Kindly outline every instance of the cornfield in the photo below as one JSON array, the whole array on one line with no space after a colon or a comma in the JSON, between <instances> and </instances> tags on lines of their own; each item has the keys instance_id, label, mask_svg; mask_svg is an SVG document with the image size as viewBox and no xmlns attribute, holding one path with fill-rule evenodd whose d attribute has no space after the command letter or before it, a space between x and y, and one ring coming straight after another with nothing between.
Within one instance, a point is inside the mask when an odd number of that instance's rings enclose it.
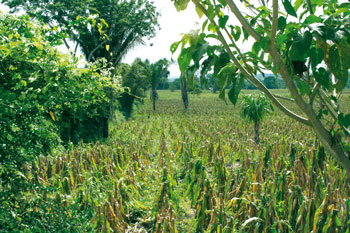
<instances>
[{"instance_id":1,"label":"cornfield","mask_svg":"<svg viewBox=\"0 0 350 233\"><path fill-rule=\"evenodd\" d=\"M111 137L107 141L94 144L82 144L67 149L65 153L54 156L41 157L26 166L23 175L35 187L22 198L28 203L33 203L28 211L37 219L60 218L75 231L114 232L265 232L350 232L350 176L331 159L310 129L286 117L277 111L261 124L261 144L255 145L254 140L253 126L240 118L238 108L226 104L213 94L205 93L198 96L190 96L190 109L184 112L179 92L165 92L161 92L157 111L153 113L149 99L144 106L139 106L132 120L114 123L111 128ZM349 96L344 94L343 101L349 101ZM46 226L50 232L50 222Z\"/></svg>"}]
</instances>

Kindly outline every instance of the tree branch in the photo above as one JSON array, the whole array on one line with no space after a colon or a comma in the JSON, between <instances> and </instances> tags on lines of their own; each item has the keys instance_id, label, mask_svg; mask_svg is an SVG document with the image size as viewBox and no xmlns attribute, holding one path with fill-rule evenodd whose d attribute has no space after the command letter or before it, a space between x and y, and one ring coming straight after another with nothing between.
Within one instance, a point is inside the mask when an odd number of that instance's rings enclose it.
<instances>
[{"instance_id":1,"label":"tree branch","mask_svg":"<svg viewBox=\"0 0 350 233\"><path fill-rule=\"evenodd\" d=\"M230 8L232 12L240 22L243 27L256 41L260 41L261 37L258 33L249 23L244 17L239 10L236 5L233 1L234 0L225 0L225 1L228 5Z\"/></svg>"},{"instance_id":2,"label":"tree branch","mask_svg":"<svg viewBox=\"0 0 350 233\"><path fill-rule=\"evenodd\" d=\"M277 98L278 98L289 101L295 103L295 100L292 98L290 98L283 96L275 94L273 95Z\"/></svg>"},{"instance_id":3,"label":"tree branch","mask_svg":"<svg viewBox=\"0 0 350 233\"><path fill-rule=\"evenodd\" d=\"M106 43L108 41L106 40L103 41L98 45L89 53L87 61L90 62L91 62L91 59L93 55L98 49L102 47L102 45Z\"/></svg>"},{"instance_id":4,"label":"tree branch","mask_svg":"<svg viewBox=\"0 0 350 233\"><path fill-rule=\"evenodd\" d=\"M251 82L267 95L278 108L288 116L306 125L311 126L311 125L308 119L302 117L294 113L288 109L278 101L268 89L255 77L248 72L240 63L232 52L229 46L223 36L220 30L220 29L213 20L209 20L217 27L217 32L219 39L220 40L231 59L244 76L248 78ZM207 17L209 19L206 9L197 1L199 0L192 0L193 2Z\"/></svg>"},{"instance_id":5,"label":"tree branch","mask_svg":"<svg viewBox=\"0 0 350 233\"><path fill-rule=\"evenodd\" d=\"M310 14L314 14L312 7L311 1L310 0L306 0Z\"/></svg>"},{"instance_id":6,"label":"tree branch","mask_svg":"<svg viewBox=\"0 0 350 233\"><path fill-rule=\"evenodd\" d=\"M79 44L77 41L76 44L74 51L74 55L76 58L77 51Z\"/></svg>"},{"instance_id":7,"label":"tree branch","mask_svg":"<svg viewBox=\"0 0 350 233\"><path fill-rule=\"evenodd\" d=\"M320 86L319 87L319 83L316 83L313 88L312 91L311 95L309 99L310 106L311 105L313 105L314 100L316 96L318 90Z\"/></svg>"},{"instance_id":8,"label":"tree branch","mask_svg":"<svg viewBox=\"0 0 350 233\"><path fill-rule=\"evenodd\" d=\"M276 36L278 25L278 0L273 0L273 10L272 27L270 37L270 43L273 44L275 43Z\"/></svg>"}]
</instances>

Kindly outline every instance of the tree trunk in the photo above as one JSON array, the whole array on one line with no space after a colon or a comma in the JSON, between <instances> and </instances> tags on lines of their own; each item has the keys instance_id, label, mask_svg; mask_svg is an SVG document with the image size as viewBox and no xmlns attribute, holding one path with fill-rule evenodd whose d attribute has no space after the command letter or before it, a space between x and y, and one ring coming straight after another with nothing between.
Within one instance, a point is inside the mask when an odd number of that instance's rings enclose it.
<instances>
[{"instance_id":1,"label":"tree trunk","mask_svg":"<svg viewBox=\"0 0 350 233\"><path fill-rule=\"evenodd\" d=\"M212 91L215 95L216 93L218 88L216 83L214 83Z\"/></svg>"},{"instance_id":2,"label":"tree trunk","mask_svg":"<svg viewBox=\"0 0 350 233\"><path fill-rule=\"evenodd\" d=\"M259 144L260 140L259 129L259 123L258 122L254 122L254 126L255 136L255 143L258 144Z\"/></svg>"},{"instance_id":3,"label":"tree trunk","mask_svg":"<svg viewBox=\"0 0 350 233\"><path fill-rule=\"evenodd\" d=\"M109 119L108 117L104 117L103 120L103 137L106 138L109 136Z\"/></svg>"},{"instance_id":4,"label":"tree trunk","mask_svg":"<svg viewBox=\"0 0 350 233\"><path fill-rule=\"evenodd\" d=\"M153 104L153 111L156 111L156 100L158 96L158 94L156 90L157 89L152 89L151 92L151 97Z\"/></svg>"},{"instance_id":5,"label":"tree trunk","mask_svg":"<svg viewBox=\"0 0 350 233\"><path fill-rule=\"evenodd\" d=\"M180 79L181 90L182 98L184 105L186 111L188 108L189 103L188 96L188 91L187 82L186 78L182 77Z\"/></svg>"}]
</instances>

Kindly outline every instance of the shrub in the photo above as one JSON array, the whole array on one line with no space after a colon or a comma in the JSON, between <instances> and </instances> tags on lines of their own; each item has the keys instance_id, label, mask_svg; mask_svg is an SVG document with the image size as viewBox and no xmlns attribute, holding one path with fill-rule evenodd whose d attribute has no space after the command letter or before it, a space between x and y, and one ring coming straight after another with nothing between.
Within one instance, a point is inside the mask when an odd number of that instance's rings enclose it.
<instances>
[{"instance_id":1,"label":"shrub","mask_svg":"<svg viewBox=\"0 0 350 233\"><path fill-rule=\"evenodd\" d=\"M47 37L47 32L44 26L32 20L27 16L18 17L0 14L0 21L0 112L0 165L10 164L17 166L39 154L46 154L63 142L95 139L102 134L104 119L109 116L109 100L106 94L106 90L115 89L116 85L112 81L109 71L104 70L102 61L94 64L86 64L84 68L78 68L77 59L73 60L70 56L62 54L52 46L60 43L57 40Z\"/></svg>"}]
</instances>

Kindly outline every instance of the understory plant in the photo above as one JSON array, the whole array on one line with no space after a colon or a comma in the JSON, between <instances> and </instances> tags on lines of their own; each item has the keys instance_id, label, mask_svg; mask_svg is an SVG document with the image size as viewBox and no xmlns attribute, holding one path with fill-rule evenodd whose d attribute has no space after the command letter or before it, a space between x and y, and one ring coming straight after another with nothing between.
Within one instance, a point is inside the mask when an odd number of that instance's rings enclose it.
<instances>
[{"instance_id":1,"label":"understory plant","mask_svg":"<svg viewBox=\"0 0 350 233\"><path fill-rule=\"evenodd\" d=\"M241 110L240 112L242 117L246 119L249 122L254 122L255 142L257 144L259 144L260 140L259 135L259 131L260 125L264 118L270 113L274 110L274 109L270 101L263 95L254 96L252 95L244 95L243 98L241 105Z\"/></svg>"}]
</instances>

